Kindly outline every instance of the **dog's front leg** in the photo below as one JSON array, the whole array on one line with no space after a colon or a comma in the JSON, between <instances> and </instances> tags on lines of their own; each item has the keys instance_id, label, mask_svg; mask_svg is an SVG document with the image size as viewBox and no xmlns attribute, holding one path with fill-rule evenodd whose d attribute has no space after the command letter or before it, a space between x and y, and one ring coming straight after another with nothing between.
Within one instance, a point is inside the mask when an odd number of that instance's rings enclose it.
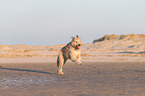
<instances>
[{"instance_id":1,"label":"dog's front leg","mask_svg":"<svg viewBox=\"0 0 145 96\"><path fill-rule=\"evenodd\" d=\"M81 59L81 54L77 54L79 55L76 57L78 57L77 61L78 65L81 65L82 64Z\"/></svg>"},{"instance_id":2,"label":"dog's front leg","mask_svg":"<svg viewBox=\"0 0 145 96\"><path fill-rule=\"evenodd\" d=\"M77 62L77 59L74 53L72 51L70 54L70 60L74 62Z\"/></svg>"},{"instance_id":3,"label":"dog's front leg","mask_svg":"<svg viewBox=\"0 0 145 96\"><path fill-rule=\"evenodd\" d=\"M75 57L71 57L71 61L76 62L77 62L77 59Z\"/></svg>"},{"instance_id":4,"label":"dog's front leg","mask_svg":"<svg viewBox=\"0 0 145 96\"><path fill-rule=\"evenodd\" d=\"M81 61L81 57L79 56L77 56L73 53L71 53L70 56L71 61L75 62L80 65L82 62Z\"/></svg>"}]
</instances>

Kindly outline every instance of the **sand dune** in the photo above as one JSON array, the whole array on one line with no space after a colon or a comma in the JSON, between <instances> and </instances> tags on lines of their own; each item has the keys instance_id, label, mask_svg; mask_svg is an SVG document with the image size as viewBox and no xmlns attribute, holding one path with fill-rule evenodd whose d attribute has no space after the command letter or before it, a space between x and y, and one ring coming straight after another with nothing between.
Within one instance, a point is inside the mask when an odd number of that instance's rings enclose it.
<instances>
[{"instance_id":1,"label":"sand dune","mask_svg":"<svg viewBox=\"0 0 145 96\"><path fill-rule=\"evenodd\" d=\"M111 56L115 53L119 53L115 55L122 56L145 56L145 34L137 35L132 34L130 35L119 35L121 36L115 35L106 35L103 37L99 39L93 41L93 43L83 44L82 49L82 56L100 56L102 53L103 51L103 55L110 56ZM33 56L41 57L45 57L54 56L56 57L59 51L65 44L61 44L63 45L47 46L43 46L41 45L37 46L19 45L0 45L0 57L14 57L12 58L21 57L35 57ZM93 54L91 53L92 51L93 53ZM108 53L109 52L111 53Z\"/></svg>"}]
</instances>

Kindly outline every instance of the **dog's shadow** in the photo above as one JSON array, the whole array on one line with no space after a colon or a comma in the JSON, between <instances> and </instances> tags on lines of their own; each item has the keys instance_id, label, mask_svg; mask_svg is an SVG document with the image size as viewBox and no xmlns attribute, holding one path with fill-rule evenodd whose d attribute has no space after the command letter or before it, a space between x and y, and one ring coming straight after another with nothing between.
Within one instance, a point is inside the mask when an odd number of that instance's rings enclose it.
<instances>
[{"instance_id":1,"label":"dog's shadow","mask_svg":"<svg viewBox=\"0 0 145 96\"><path fill-rule=\"evenodd\" d=\"M55 74L49 72L39 71L34 70L22 69L12 68L8 68L0 67L0 69L9 70L16 71L29 72L40 73L44 74L55 75Z\"/></svg>"}]
</instances>

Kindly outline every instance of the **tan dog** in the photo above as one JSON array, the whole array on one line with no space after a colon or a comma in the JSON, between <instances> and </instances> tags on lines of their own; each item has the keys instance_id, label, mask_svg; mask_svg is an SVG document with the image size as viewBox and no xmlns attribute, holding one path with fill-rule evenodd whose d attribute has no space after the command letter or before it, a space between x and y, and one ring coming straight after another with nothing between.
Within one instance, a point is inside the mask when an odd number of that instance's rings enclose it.
<instances>
[{"instance_id":1,"label":"tan dog","mask_svg":"<svg viewBox=\"0 0 145 96\"><path fill-rule=\"evenodd\" d=\"M72 61L77 63L79 66L82 62L81 61L81 51L80 47L82 44L80 39L78 35L76 37L72 37L72 41L62 48L59 53L58 56L57 60L58 74L62 75L65 73L62 72L62 68L65 63L68 59L72 60Z\"/></svg>"}]
</instances>

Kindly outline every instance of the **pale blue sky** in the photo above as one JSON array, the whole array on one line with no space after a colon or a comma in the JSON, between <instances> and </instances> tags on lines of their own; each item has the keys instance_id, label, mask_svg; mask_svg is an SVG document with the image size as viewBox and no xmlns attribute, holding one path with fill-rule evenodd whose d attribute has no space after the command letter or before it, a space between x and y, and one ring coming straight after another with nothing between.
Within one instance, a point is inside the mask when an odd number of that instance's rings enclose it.
<instances>
[{"instance_id":1,"label":"pale blue sky","mask_svg":"<svg viewBox=\"0 0 145 96\"><path fill-rule=\"evenodd\" d=\"M104 35L109 34L118 34L116 35L125 34L145 34L145 0L0 0L0 44L9 45L19 44L36 45L52 45L68 43L71 39L72 36L77 35L81 37L83 43L91 43L95 39L100 38Z\"/></svg>"}]
</instances>

